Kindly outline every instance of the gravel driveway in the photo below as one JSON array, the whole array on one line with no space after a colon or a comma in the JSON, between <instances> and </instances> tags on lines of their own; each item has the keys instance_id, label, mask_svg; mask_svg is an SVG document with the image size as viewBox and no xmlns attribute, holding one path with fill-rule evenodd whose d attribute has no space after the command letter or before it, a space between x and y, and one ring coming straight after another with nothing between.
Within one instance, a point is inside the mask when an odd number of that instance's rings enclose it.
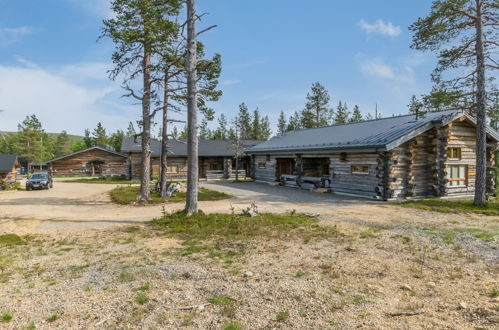
<instances>
[{"instance_id":1,"label":"gravel driveway","mask_svg":"<svg viewBox=\"0 0 499 330\"><path fill-rule=\"evenodd\" d=\"M106 227L111 225L146 221L162 215L162 205L142 206L127 206L117 205L111 202L109 192L117 185L103 184L88 184L55 182L53 189L49 190L0 192L0 222L2 231L7 231L15 229L17 233L75 230ZM252 201L256 202L261 211L272 212L283 212L294 209L300 212L309 212L325 214L333 214L337 208L355 205L365 205L371 203L377 203L367 200L361 200L329 194L322 194L285 187L276 187L261 183L246 182L242 183L218 182L206 182L200 184L210 189L221 191L231 194L233 198L229 200L205 202L200 202L200 209L206 212L230 212L232 206L238 210L249 205ZM184 204L164 204L166 210L171 211L181 209Z\"/></svg>"}]
</instances>

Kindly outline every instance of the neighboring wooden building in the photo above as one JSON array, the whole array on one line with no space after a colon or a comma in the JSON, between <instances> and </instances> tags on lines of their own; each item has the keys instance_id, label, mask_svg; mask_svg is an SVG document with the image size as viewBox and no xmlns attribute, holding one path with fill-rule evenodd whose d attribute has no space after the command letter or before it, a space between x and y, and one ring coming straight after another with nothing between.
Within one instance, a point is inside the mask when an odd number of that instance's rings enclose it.
<instances>
[{"instance_id":1,"label":"neighboring wooden building","mask_svg":"<svg viewBox=\"0 0 499 330\"><path fill-rule=\"evenodd\" d=\"M476 123L473 117L460 111L445 111L434 113L428 113L423 119L410 115L289 132L283 136L273 138L246 151L253 156L255 168L255 179L261 181L280 181L286 185L308 188L325 187L335 193L353 195L386 200L425 197L463 196L473 194L476 174L475 166L476 156ZM498 145L499 134L488 126L487 131L487 192L495 195L495 180L496 171L494 155Z\"/></svg>"},{"instance_id":2,"label":"neighboring wooden building","mask_svg":"<svg viewBox=\"0 0 499 330\"><path fill-rule=\"evenodd\" d=\"M20 166L17 155L13 154L0 154L0 186L8 182L13 182L17 180L17 170Z\"/></svg>"},{"instance_id":3,"label":"neighboring wooden building","mask_svg":"<svg viewBox=\"0 0 499 330\"><path fill-rule=\"evenodd\" d=\"M96 146L47 161L50 171L53 176L126 176L128 173L127 156L123 154L100 147Z\"/></svg>"},{"instance_id":4,"label":"neighboring wooden building","mask_svg":"<svg viewBox=\"0 0 499 330\"><path fill-rule=\"evenodd\" d=\"M236 147L234 141L224 140L199 140L199 177L203 179L211 179L234 178L236 173L235 157L236 151ZM175 179L185 179L187 176L187 146L185 141L171 140L169 141L167 166L168 170L168 177ZM142 169L141 160L142 155L141 150L141 139L124 138L122 145L122 152L127 154L129 167L128 172L130 178L140 178ZM239 152L240 156L239 160L239 177L242 178L251 176L251 160L244 151L262 141L244 140L240 142ZM160 168L161 142L155 139L151 139L151 147L152 153L151 160L152 176L159 176Z\"/></svg>"}]
</instances>

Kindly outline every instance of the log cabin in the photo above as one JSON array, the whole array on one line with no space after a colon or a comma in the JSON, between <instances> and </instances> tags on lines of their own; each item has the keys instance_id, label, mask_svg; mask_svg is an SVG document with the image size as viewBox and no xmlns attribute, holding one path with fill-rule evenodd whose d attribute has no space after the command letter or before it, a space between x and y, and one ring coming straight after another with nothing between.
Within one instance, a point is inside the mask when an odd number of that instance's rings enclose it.
<instances>
[{"instance_id":1,"label":"log cabin","mask_svg":"<svg viewBox=\"0 0 499 330\"><path fill-rule=\"evenodd\" d=\"M199 140L198 155L199 153L199 179L221 179L234 178L236 173L236 164L235 159L236 151L240 155L238 165L238 174L240 178L250 177L252 175L251 170L251 158L244 152L249 148L263 141L247 140L241 140L237 149L235 142L230 140ZM176 179L183 179L187 178L187 146L185 140L172 140L168 140L167 174L169 178ZM128 174L130 178L137 179L141 177L142 166L141 161L142 155L140 138L137 139L125 137L122 144L122 152L128 154ZM151 177L159 177L160 169L161 142L156 139L151 139Z\"/></svg>"},{"instance_id":2,"label":"log cabin","mask_svg":"<svg viewBox=\"0 0 499 330\"><path fill-rule=\"evenodd\" d=\"M252 148L246 152L252 156L254 167L254 177L257 181L272 182L280 182L285 185L310 189L320 188L334 193L386 200L431 197L463 197L474 193L476 170L476 120L465 112L448 110L448 111L429 113L421 118L410 115L287 132L283 136L275 137ZM494 195L496 191L496 164L494 156L498 145L499 135L493 128L487 126L487 192Z\"/></svg>"},{"instance_id":3,"label":"log cabin","mask_svg":"<svg viewBox=\"0 0 499 330\"><path fill-rule=\"evenodd\" d=\"M0 154L0 186L2 186L6 183L11 182L15 182L17 179L17 170L20 166L20 163L16 154Z\"/></svg>"},{"instance_id":4,"label":"log cabin","mask_svg":"<svg viewBox=\"0 0 499 330\"><path fill-rule=\"evenodd\" d=\"M95 146L90 148L66 155L47 161L50 173L54 176L126 176L128 172L127 160L127 156L121 153L98 146Z\"/></svg>"}]
</instances>

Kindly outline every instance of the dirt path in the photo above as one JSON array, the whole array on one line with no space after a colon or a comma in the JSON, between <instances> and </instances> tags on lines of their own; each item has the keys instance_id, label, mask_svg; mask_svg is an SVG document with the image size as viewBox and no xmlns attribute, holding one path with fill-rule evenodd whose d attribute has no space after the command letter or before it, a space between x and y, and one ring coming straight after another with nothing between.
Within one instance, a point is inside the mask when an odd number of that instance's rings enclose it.
<instances>
[{"instance_id":1,"label":"dirt path","mask_svg":"<svg viewBox=\"0 0 499 330\"><path fill-rule=\"evenodd\" d=\"M128 206L116 205L110 200L109 192L117 185L69 183L56 182L52 190L1 192L0 197L0 217L1 231L7 232L14 229L19 233L77 230L108 227L108 226L145 221L161 216L163 205L168 212L183 208L183 203L146 206ZM255 201L262 211L273 212L283 212L294 209L300 212L309 212L325 214L334 214L338 208L354 205L372 204L372 202L324 194L312 193L291 188L275 187L259 183L241 183L237 184L224 182L201 184L207 188L232 194L233 198L229 200L210 202L200 202L200 208L206 212L230 212L233 206L237 211Z\"/></svg>"}]
</instances>

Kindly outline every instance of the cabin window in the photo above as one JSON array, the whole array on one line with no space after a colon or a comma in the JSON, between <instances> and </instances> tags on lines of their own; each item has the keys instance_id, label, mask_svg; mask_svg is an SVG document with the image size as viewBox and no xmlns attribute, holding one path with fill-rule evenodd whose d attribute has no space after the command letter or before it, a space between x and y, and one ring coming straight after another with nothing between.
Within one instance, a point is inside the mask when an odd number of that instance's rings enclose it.
<instances>
[{"instance_id":1,"label":"cabin window","mask_svg":"<svg viewBox=\"0 0 499 330\"><path fill-rule=\"evenodd\" d=\"M347 153L344 152L340 154L340 161L345 162L347 161Z\"/></svg>"},{"instance_id":2,"label":"cabin window","mask_svg":"<svg viewBox=\"0 0 499 330\"><path fill-rule=\"evenodd\" d=\"M266 161L270 161L271 160L271 156L272 155L268 154L266 156Z\"/></svg>"},{"instance_id":3,"label":"cabin window","mask_svg":"<svg viewBox=\"0 0 499 330\"><path fill-rule=\"evenodd\" d=\"M177 165L168 165L167 168L167 173L179 173L179 166Z\"/></svg>"},{"instance_id":4,"label":"cabin window","mask_svg":"<svg viewBox=\"0 0 499 330\"><path fill-rule=\"evenodd\" d=\"M450 178L449 183L451 187L458 187L467 186L468 182L468 169L467 165L451 165L450 167L449 165L450 174Z\"/></svg>"},{"instance_id":5,"label":"cabin window","mask_svg":"<svg viewBox=\"0 0 499 330\"><path fill-rule=\"evenodd\" d=\"M265 167L266 169L266 163L264 162L259 162L258 164L258 168L264 169Z\"/></svg>"},{"instance_id":6,"label":"cabin window","mask_svg":"<svg viewBox=\"0 0 499 330\"><path fill-rule=\"evenodd\" d=\"M369 174L369 166L367 165L354 165L352 166L351 167L351 173L354 174L365 174L365 175Z\"/></svg>"},{"instance_id":7,"label":"cabin window","mask_svg":"<svg viewBox=\"0 0 499 330\"><path fill-rule=\"evenodd\" d=\"M461 148L449 148L448 151L448 158L451 160L461 160Z\"/></svg>"}]
</instances>

